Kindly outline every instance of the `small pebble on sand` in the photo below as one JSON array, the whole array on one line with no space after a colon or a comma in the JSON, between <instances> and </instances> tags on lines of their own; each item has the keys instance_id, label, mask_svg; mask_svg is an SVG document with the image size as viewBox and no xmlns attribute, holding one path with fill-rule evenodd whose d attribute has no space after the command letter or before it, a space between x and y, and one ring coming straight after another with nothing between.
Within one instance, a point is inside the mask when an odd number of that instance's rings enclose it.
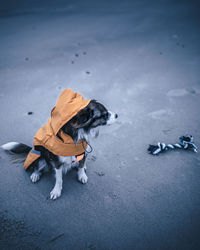
<instances>
[{"instance_id":1,"label":"small pebble on sand","mask_svg":"<svg viewBox=\"0 0 200 250\"><path fill-rule=\"evenodd\" d=\"M28 111L28 115L32 115L34 113L30 111L29 113Z\"/></svg>"}]
</instances>

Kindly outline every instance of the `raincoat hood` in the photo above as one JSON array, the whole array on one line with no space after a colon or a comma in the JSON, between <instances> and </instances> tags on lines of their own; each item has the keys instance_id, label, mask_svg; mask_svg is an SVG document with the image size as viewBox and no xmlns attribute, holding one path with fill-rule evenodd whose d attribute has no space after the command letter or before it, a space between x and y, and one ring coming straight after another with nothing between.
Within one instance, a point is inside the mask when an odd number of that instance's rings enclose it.
<instances>
[{"instance_id":1,"label":"raincoat hood","mask_svg":"<svg viewBox=\"0 0 200 250\"><path fill-rule=\"evenodd\" d=\"M73 92L72 90L68 88L63 91L60 96L57 102L55 107L52 109L51 114L51 125L54 132L56 134L59 132L60 128L76 115L80 110L84 108L89 104L90 100L85 100L82 95L77 92Z\"/></svg>"}]
</instances>

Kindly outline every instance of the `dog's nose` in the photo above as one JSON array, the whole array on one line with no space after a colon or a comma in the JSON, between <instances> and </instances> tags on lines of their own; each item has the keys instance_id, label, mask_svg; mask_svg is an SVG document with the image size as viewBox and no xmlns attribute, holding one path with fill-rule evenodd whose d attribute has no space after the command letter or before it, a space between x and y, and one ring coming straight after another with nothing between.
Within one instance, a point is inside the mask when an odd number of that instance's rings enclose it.
<instances>
[{"instance_id":1,"label":"dog's nose","mask_svg":"<svg viewBox=\"0 0 200 250\"><path fill-rule=\"evenodd\" d=\"M115 119L119 118L118 117L118 114L115 114Z\"/></svg>"}]
</instances>

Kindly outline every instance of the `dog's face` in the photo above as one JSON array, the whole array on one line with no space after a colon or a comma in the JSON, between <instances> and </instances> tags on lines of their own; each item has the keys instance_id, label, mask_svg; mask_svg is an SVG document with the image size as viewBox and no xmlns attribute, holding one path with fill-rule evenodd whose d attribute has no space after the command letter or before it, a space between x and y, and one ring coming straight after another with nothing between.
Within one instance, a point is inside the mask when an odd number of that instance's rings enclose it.
<instances>
[{"instance_id":1,"label":"dog's face","mask_svg":"<svg viewBox=\"0 0 200 250\"><path fill-rule=\"evenodd\" d=\"M80 111L71 121L74 127L77 128L84 128L86 131L91 128L95 128L99 126L108 125L109 125L115 122L118 116L118 115L107 110L104 105L94 100L92 100L88 105L88 106Z\"/></svg>"},{"instance_id":2,"label":"dog's face","mask_svg":"<svg viewBox=\"0 0 200 250\"><path fill-rule=\"evenodd\" d=\"M116 113L113 113L107 110L104 105L103 105L95 100L91 100L91 101L84 109L80 110L76 116L75 116L62 128L66 133L71 134L72 138L76 141L81 138L75 138L77 137L79 133L77 132L81 131L82 135L85 134L90 134L95 136L95 138L98 134L98 127L113 124L116 120L118 116Z\"/></svg>"}]
</instances>

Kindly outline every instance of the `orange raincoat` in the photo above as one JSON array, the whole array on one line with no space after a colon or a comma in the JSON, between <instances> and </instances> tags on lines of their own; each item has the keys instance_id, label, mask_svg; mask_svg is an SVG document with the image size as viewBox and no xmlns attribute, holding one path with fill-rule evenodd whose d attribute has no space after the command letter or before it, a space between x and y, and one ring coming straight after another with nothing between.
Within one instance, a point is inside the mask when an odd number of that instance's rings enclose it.
<instances>
[{"instance_id":1,"label":"orange raincoat","mask_svg":"<svg viewBox=\"0 0 200 250\"><path fill-rule=\"evenodd\" d=\"M60 129L82 109L86 107L90 102L90 100L85 100L78 92L74 92L70 89L65 89L61 94L57 101L56 106L52 109L51 113L51 117L44 126L40 128L37 132L34 137L34 146L43 146L51 152L56 155L63 156L72 156L83 155L87 146L87 142L78 141L77 146L71 137L63 132L63 131ZM29 153L24 163L24 168L25 170L36 160L40 157L40 151L33 149ZM60 136L63 140L63 141L59 139ZM56 137L58 133L59 137Z\"/></svg>"}]
</instances>

